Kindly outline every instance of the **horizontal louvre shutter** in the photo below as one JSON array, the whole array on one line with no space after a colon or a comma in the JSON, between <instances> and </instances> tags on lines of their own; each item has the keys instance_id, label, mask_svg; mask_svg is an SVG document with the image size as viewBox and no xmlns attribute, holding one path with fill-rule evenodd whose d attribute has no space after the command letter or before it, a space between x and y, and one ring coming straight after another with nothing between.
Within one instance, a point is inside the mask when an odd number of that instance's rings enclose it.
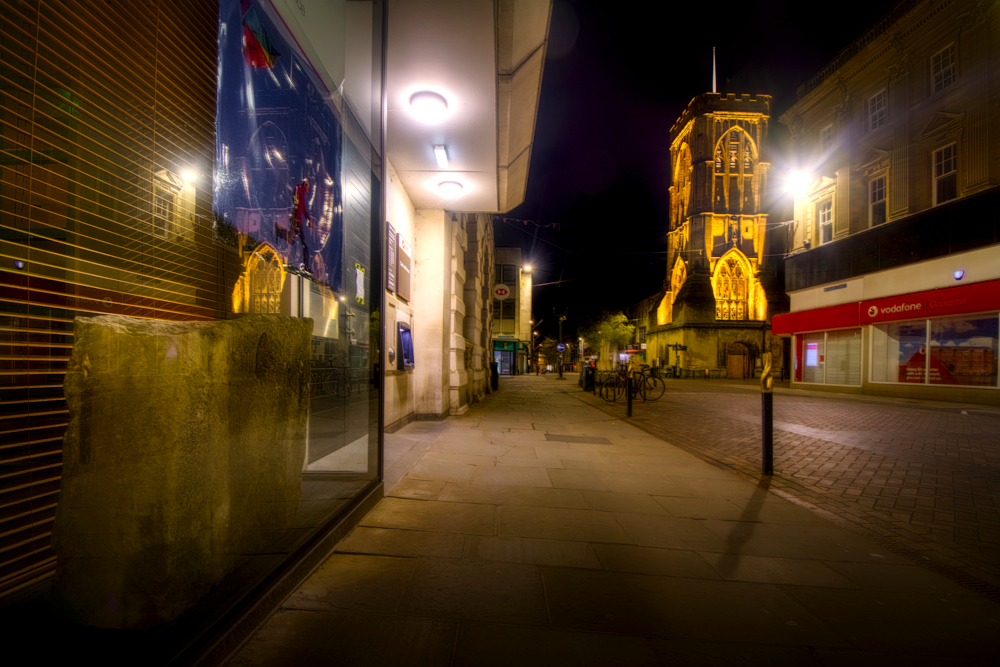
<instances>
[{"instance_id":1,"label":"horizontal louvre shutter","mask_svg":"<svg viewBox=\"0 0 1000 667\"><path fill-rule=\"evenodd\" d=\"M56 559L49 545L60 485L62 442L69 416L62 385L73 346L73 321L78 316L113 314L173 320L202 320L224 317L236 268L214 239L211 210L218 17L217 3L200 1L122 2L87 0L5 3L0 10L0 597L52 572ZM193 185L182 177L188 168L197 172Z\"/></svg>"}]
</instances>

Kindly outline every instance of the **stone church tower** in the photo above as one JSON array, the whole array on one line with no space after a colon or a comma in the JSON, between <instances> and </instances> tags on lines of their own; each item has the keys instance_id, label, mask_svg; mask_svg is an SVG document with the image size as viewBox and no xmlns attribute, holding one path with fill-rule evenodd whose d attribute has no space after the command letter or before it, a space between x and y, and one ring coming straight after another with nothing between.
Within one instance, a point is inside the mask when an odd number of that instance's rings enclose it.
<instances>
[{"instance_id":1,"label":"stone church tower","mask_svg":"<svg viewBox=\"0 0 1000 667\"><path fill-rule=\"evenodd\" d=\"M662 348L679 344L688 347L680 365L717 372L738 362L750 373L761 352L771 348L767 327L774 306L781 307L786 299L771 272L762 272L766 252L767 216L761 205L766 188L769 164L766 153L771 97L708 93L695 97L672 127L670 157L672 170L667 271L661 299L649 319L649 333L655 333L656 356L673 365L675 358ZM731 360L733 354L748 358Z\"/></svg>"},{"instance_id":2,"label":"stone church tower","mask_svg":"<svg viewBox=\"0 0 1000 667\"><path fill-rule=\"evenodd\" d=\"M753 97L707 93L694 98L672 128L670 157L673 177L668 243L666 290L657 318L659 324L721 321L766 320L767 299L757 275L764 250L767 215L760 210L769 165L762 156L768 133L770 97L765 95Z\"/></svg>"}]
</instances>

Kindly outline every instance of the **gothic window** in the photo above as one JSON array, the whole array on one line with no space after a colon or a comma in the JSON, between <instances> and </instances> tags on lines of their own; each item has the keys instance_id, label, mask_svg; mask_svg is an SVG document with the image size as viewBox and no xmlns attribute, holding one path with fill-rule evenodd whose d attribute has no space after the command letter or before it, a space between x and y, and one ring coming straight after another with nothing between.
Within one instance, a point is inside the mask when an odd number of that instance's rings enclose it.
<instances>
[{"instance_id":1,"label":"gothic window","mask_svg":"<svg viewBox=\"0 0 1000 667\"><path fill-rule=\"evenodd\" d=\"M691 153L689 147L683 143L677 162L674 181L676 185L675 194L676 201L675 206L676 223L681 223L686 216L691 200Z\"/></svg>"},{"instance_id":2,"label":"gothic window","mask_svg":"<svg viewBox=\"0 0 1000 667\"><path fill-rule=\"evenodd\" d=\"M715 282L716 289L717 319L722 320L742 320L748 318L747 299L748 289L747 278L740 263L737 259L731 257L720 263Z\"/></svg>"},{"instance_id":3,"label":"gothic window","mask_svg":"<svg viewBox=\"0 0 1000 667\"><path fill-rule=\"evenodd\" d=\"M742 213L752 213L754 209L754 198L752 194L752 181L756 159L752 141L742 129L732 129L727 131L716 146L714 167L717 176L715 180L714 207L715 212Z\"/></svg>"}]
</instances>

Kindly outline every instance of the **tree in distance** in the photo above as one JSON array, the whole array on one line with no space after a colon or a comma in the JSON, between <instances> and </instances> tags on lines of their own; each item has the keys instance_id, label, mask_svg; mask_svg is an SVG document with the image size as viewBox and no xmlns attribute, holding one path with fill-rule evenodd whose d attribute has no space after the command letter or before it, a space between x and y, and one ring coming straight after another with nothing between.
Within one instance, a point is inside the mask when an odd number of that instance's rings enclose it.
<instances>
[{"instance_id":1,"label":"tree in distance","mask_svg":"<svg viewBox=\"0 0 1000 667\"><path fill-rule=\"evenodd\" d=\"M628 344L634 341L635 327L621 311L613 312L605 310L601 314L598 319L588 324L580 331L580 335L584 340L584 345L598 355L601 367L605 366L609 369L613 367L613 351L617 350L626 349Z\"/></svg>"}]
</instances>

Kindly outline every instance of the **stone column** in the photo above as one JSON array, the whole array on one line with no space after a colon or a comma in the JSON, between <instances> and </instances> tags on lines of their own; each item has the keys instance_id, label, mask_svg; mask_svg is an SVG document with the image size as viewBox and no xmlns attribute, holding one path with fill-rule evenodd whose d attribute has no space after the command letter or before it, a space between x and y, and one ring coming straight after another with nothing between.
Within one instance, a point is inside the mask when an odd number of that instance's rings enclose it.
<instances>
[{"instance_id":1,"label":"stone column","mask_svg":"<svg viewBox=\"0 0 1000 667\"><path fill-rule=\"evenodd\" d=\"M966 196L989 187L989 132L990 126L989 70L990 14L987 3L982 3L958 19L961 28L960 39L956 46L959 66L966 62L964 75L967 79L967 115L959 159L959 196Z\"/></svg>"},{"instance_id":2,"label":"stone column","mask_svg":"<svg viewBox=\"0 0 1000 667\"><path fill-rule=\"evenodd\" d=\"M413 389L415 397L415 411L418 417L441 418L449 413L449 363L452 265L451 228L448 214L443 210L417 210L414 223L412 304L414 321L413 334L415 350L415 360Z\"/></svg>"}]
</instances>

